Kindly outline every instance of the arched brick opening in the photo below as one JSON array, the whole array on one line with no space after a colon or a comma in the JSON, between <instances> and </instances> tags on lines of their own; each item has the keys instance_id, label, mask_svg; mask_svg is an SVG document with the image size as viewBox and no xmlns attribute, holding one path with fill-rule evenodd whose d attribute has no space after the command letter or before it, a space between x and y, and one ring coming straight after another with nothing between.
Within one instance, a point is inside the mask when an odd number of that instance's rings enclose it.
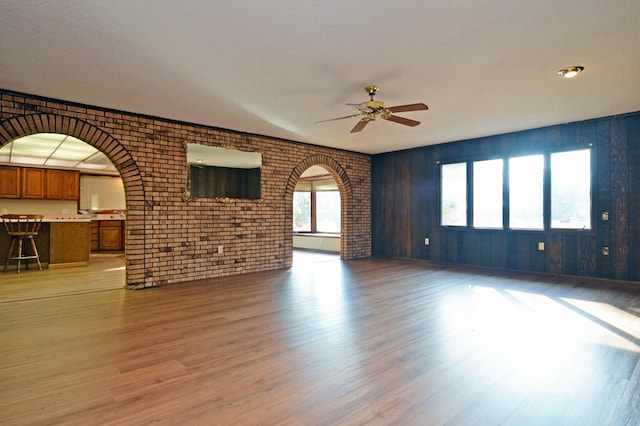
<instances>
[{"instance_id":1,"label":"arched brick opening","mask_svg":"<svg viewBox=\"0 0 640 426\"><path fill-rule=\"evenodd\" d=\"M341 200L341 227L340 256L344 259L351 259L356 257L354 253L353 246L354 237L350 231L352 223L354 210L353 201L354 198L351 183L347 174L340 164L332 158L326 155L313 155L306 158L297 165L291 173L287 182L285 193L285 267L292 267L293 249L293 196L297 181L305 170L312 166L317 165L321 166L328 170L337 183L340 192Z\"/></svg>"},{"instance_id":2,"label":"arched brick opening","mask_svg":"<svg viewBox=\"0 0 640 426\"><path fill-rule=\"evenodd\" d=\"M121 175L125 189L127 212L127 218L125 240L126 286L136 287L144 285L145 250L144 187L140 172L133 158L124 146L117 140L101 129L79 119L52 114L29 114L0 121L0 147L18 138L38 133L54 133L63 134L75 137L93 146L102 152L109 158Z\"/></svg>"}]
</instances>

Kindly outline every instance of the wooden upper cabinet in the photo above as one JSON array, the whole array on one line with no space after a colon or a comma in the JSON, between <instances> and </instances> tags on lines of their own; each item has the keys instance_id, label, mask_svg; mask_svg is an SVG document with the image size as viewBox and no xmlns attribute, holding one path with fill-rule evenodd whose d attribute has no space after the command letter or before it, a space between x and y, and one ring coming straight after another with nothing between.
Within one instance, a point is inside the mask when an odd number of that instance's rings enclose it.
<instances>
[{"instance_id":1,"label":"wooden upper cabinet","mask_svg":"<svg viewBox=\"0 0 640 426\"><path fill-rule=\"evenodd\" d=\"M63 170L46 170L46 198L50 199L63 200Z\"/></svg>"},{"instance_id":2,"label":"wooden upper cabinet","mask_svg":"<svg viewBox=\"0 0 640 426\"><path fill-rule=\"evenodd\" d=\"M48 199L55 200L79 200L79 192L80 180L78 171L70 170L62 170L5 166L0 166L0 198Z\"/></svg>"},{"instance_id":3,"label":"wooden upper cabinet","mask_svg":"<svg viewBox=\"0 0 640 426\"><path fill-rule=\"evenodd\" d=\"M0 198L20 198L20 167L0 166Z\"/></svg>"},{"instance_id":4,"label":"wooden upper cabinet","mask_svg":"<svg viewBox=\"0 0 640 426\"><path fill-rule=\"evenodd\" d=\"M65 200L79 200L79 172L75 171L59 170L48 169L46 172L46 199Z\"/></svg>"},{"instance_id":5,"label":"wooden upper cabinet","mask_svg":"<svg viewBox=\"0 0 640 426\"><path fill-rule=\"evenodd\" d=\"M22 168L22 185L21 192L22 198L31 199L45 199L45 169L31 168Z\"/></svg>"},{"instance_id":6,"label":"wooden upper cabinet","mask_svg":"<svg viewBox=\"0 0 640 426\"><path fill-rule=\"evenodd\" d=\"M0 198L20 198L20 168L18 167L0 166Z\"/></svg>"},{"instance_id":7,"label":"wooden upper cabinet","mask_svg":"<svg viewBox=\"0 0 640 426\"><path fill-rule=\"evenodd\" d=\"M80 180L78 171L64 171L63 182L63 198L66 200L79 200L80 186Z\"/></svg>"}]
</instances>

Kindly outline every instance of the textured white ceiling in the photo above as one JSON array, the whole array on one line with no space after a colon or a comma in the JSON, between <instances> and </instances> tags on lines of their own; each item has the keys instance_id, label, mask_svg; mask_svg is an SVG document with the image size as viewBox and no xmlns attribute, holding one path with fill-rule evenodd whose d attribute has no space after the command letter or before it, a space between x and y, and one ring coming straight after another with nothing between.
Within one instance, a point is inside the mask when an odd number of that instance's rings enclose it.
<instances>
[{"instance_id":1,"label":"textured white ceiling","mask_svg":"<svg viewBox=\"0 0 640 426\"><path fill-rule=\"evenodd\" d=\"M412 1L216 0L66 0L62 1L4 0L0 4L0 88L151 115L369 153L376 153L520 130L640 110L640 2L636 0L586 0L561 2L548 0L448 0ZM368 99L363 88L371 83L381 86L377 98L390 106L418 102L429 104L430 110L398 114L423 122L415 128L381 120L369 124L362 133L349 134L357 118L318 124L313 122L354 113L345 103L359 103ZM572 80L561 79L555 72L570 65L583 65L587 70Z\"/></svg>"}]
</instances>

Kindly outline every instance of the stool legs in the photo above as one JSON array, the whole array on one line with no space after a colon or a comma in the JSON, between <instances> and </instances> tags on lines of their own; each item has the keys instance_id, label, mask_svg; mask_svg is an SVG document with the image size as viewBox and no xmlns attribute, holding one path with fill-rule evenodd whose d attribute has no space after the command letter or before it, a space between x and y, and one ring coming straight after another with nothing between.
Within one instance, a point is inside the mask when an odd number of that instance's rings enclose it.
<instances>
[{"instance_id":1,"label":"stool legs","mask_svg":"<svg viewBox=\"0 0 640 426\"><path fill-rule=\"evenodd\" d=\"M22 238L19 238L18 241L18 246L17 267L17 271L18 275L20 273L21 261L23 256L22 251L23 246L23 242Z\"/></svg>"},{"instance_id":2,"label":"stool legs","mask_svg":"<svg viewBox=\"0 0 640 426\"><path fill-rule=\"evenodd\" d=\"M31 244L39 270L42 270L42 266L40 261L39 259L39 255L33 236L31 239L30 237ZM27 262L27 266L28 268L28 264Z\"/></svg>"},{"instance_id":3,"label":"stool legs","mask_svg":"<svg viewBox=\"0 0 640 426\"><path fill-rule=\"evenodd\" d=\"M28 269L28 259L35 259L37 263L39 271L43 269L39 258L39 254L34 240L32 236L29 237L27 237L30 241L33 254L28 256L23 255L23 240L26 238L16 237L12 238L6 260L3 272L7 272L9 261L12 260L17 260L17 272L19 275L21 268L21 263L24 259L26 269ZM17 239L17 256L13 255L15 247Z\"/></svg>"},{"instance_id":4,"label":"stool legs","mask_svg":"<svg viewBox=\"0 0 640 426\"><path fill-rule=\"evenodd\" d=\"M6 258L3 272L6 272L8 268L8 265L12 255L15 244L16 239L12 237L11 241L7 254Z\"/></svg>"}]
</instances>

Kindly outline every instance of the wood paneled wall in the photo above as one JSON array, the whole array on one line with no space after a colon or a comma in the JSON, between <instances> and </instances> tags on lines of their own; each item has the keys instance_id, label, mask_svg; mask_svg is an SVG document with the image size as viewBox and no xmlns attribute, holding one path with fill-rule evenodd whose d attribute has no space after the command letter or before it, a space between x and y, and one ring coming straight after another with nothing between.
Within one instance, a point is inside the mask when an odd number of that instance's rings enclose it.
<instances>
[{"instance_id":1,"label":"wood paneled wall","mask_svg":"<svg viewBox=\"0 0 640 426\"><path fill-rule=\"evenodd\" d=\"M404 257L530 271L640 281L640 112L507 134L376 155L372 159L372 254L379 256ZM439 227L439 161L463 161L583 147L593 145L594 165L593 188L594 216L593 231L525 231L457 229ZM602 212L609 212L609 221L601 219ZM538 250L538 242L545 242L545 251ZM609 256L602 255L603 246L609 247ZM423 244L426 237L430 238L430 245Z\"/></svg>"}]
</instances>

